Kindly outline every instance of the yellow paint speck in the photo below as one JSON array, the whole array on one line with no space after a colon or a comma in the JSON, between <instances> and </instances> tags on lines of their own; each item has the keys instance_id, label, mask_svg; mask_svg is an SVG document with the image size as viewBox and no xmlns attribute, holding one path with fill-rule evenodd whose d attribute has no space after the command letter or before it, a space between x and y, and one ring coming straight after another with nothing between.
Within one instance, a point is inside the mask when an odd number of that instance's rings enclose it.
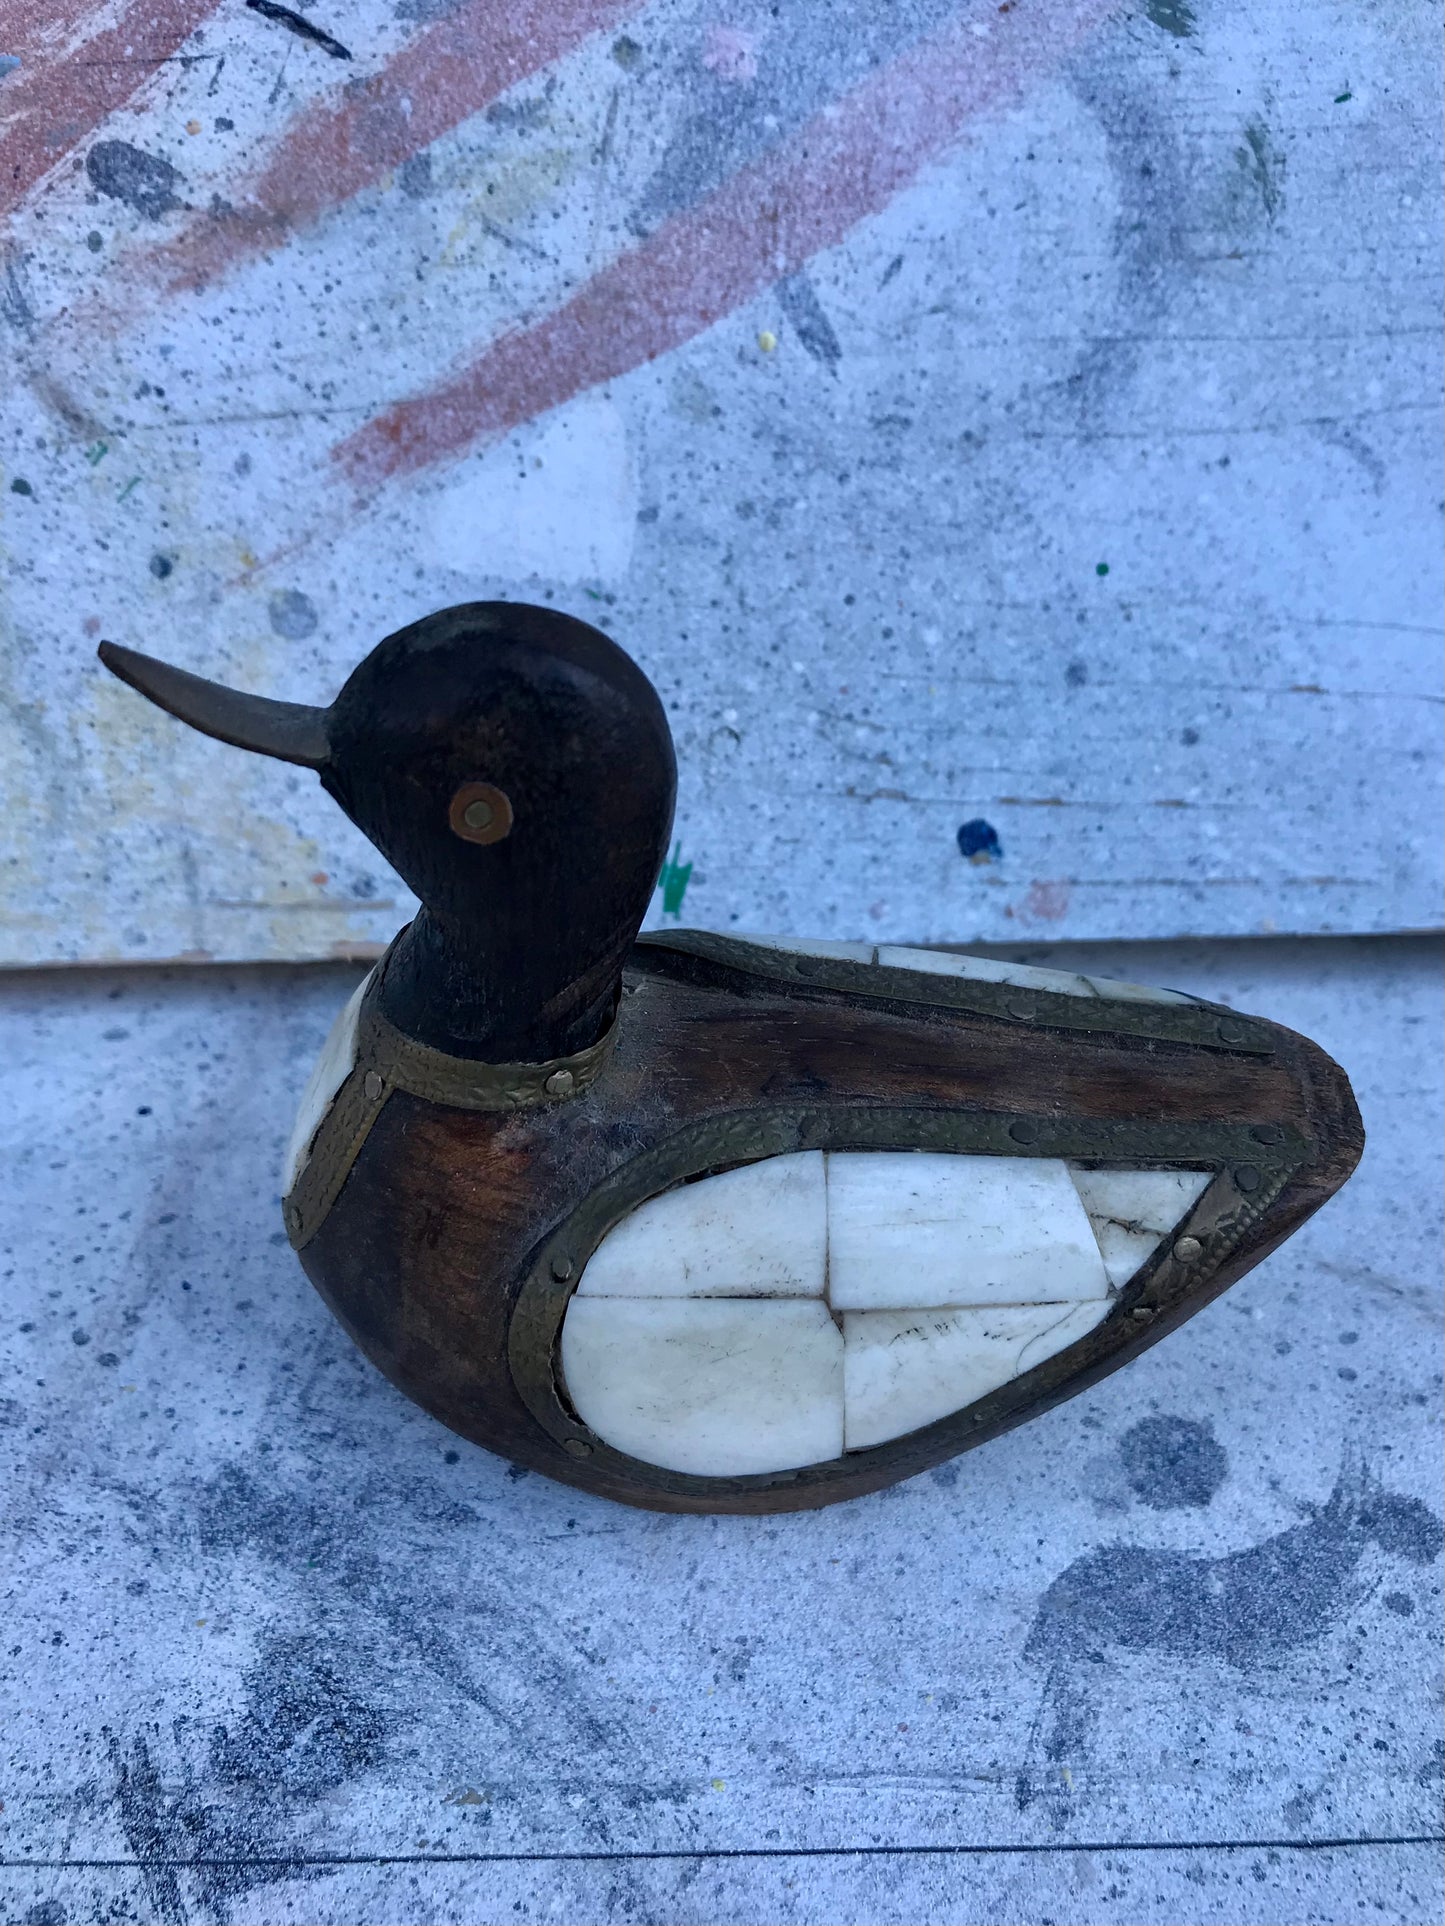
<instances>
[{"instance_id":1,"label":"yellow paint speck","mask_svg":"<svg viewBox=\"0 0 1445 1926\"><path fill-rule=\"evenodd\" d=\"M198 1628L205 1626L208 1622L204 1617L195 1622Z\"/></svg>"},{"instance_id":2,"label":"yellow paint speck","mask_svg":"<svg viewBox=\"0 0 1445 1926\"><path fill-rule=\"evenodd\" d=\"M757 339L759 348L765 353L771 353L776 350L778 343L776 335L771 330L763 330L758 333Z\"/></svg>"},{"instance_id":3,"label":"yellow paint speck","mask_svg":"<svg viewBox=\"0 0 1445 1926\"><path fill-rule=\"evenodd\" d=\"M202 124L199 120L191 119L186 124L185 132L189 135L194 136L200 133Z\"/></svg>"},{"instance_id":4,"label":"yellow paint speck","mask_svg":"<svg viewBox=\"0 0 1445 1926\"><path fill-rule=\"evenodd\" d=\"M711 1786L714 1791L724 1791L726 1783L722 1778L713 1778L711 1781Z\"/></svg>"}]
</instances>

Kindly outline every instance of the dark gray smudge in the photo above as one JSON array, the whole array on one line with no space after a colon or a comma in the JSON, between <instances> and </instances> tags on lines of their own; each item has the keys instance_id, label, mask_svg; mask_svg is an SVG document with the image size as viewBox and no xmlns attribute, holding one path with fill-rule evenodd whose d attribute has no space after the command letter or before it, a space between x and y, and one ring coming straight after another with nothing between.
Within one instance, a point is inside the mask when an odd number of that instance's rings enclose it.
<instances>
[{"instance_id":1,"label":"dark gray smudge","mask_svg":"<svg viewBox=\"0 0 1445 1926\"><path fill-rule=\"evenodd\" d=\"M302 592L294 589L285 589L271 595L268 605L269 625L277 635L290 640L301 640L311 635L318 626L318 615L312 600Z\"/></svg>"},{"instance_id":2,"label":"dark gray smudge","mask_svg":"<svg viewBox=\"0 0 1445 1926\"><path fill-rule=\"evenodd\" d=\"M779 281L777 288L780 304L806 352L834 372L841 357L841 346L809 276L803 271Z\"/></svg>"},{"instance_id":3,"label":"dark gray smudge","mask_svg":"<svg viewBox=\"0 0 1445 1926\"><path fill-rule=\"evenodd\" d=\"M1207 1422L1165 1415L1146 1418L1127 1431L1119 1441L1118 1452L1130 1490L1146 1505L1155 1511L1207 1507L1227 1476L1228 1458Z\"/></svg>"},{"instance_id":4,"label":"dark gray smudge","mask_svg":"<svg viewBox=\"0 0 1445 1926\"><path fill-rule=\"evenodd\" d=\"M1068 1565L1047 1589L1038 1607L1025 1650L1027 1659L1048 1669L1043 1695L1015 1792L1020 1810L1047 1796L1061 1825L1071 1809L1058 1768L1086 1753L1098 1711L1097 1689L1114 1652L1155 1652L1182 1659L1215 1659L1247 1671L1330 1633L1362 1596L1356 1570L1369 1547L1419 1565L1433 1560L1445 1542L1445 1527L1420 1501L1386 1491L1359 1465L1345 1465L1328 1500L1302 1523L1249 1549L1215 1558L1121 1544L1103 1546Z\"/></svg>"},{"instance_id":5,"label":"dark gray smudge","mask_svg":"<svg viewBox=\"0 0 1445 1926\"><path fill-rule=\"evenodd\" d=\"M184 184L182 175L170 163L121 140L105 140L92 146L86 158L86 172L94 188L106 197L118 199L148 220L157 220L182 204L175 190Z\"/></svg>"},{"instance_id":6,"label":"dark gray smudge","mask_svg":"<svg viewBox=\"0 0 1445 1926\"><path fill-rule=\"evenodd\" d=\"M1184 0L1146 0L1145 13L1153 24L1174 36L1181 38L1188 37L1194 32L1195 16L1192 7Z\"/></svg>"}]
</instances>

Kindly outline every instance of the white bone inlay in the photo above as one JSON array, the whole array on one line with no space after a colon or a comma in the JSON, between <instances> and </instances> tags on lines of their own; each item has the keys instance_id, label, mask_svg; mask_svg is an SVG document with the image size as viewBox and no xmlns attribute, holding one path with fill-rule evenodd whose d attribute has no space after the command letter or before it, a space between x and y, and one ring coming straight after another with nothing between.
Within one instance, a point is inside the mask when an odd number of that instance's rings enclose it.
<instances>
[{"instance_id":1,"label":"white bone inlay","mask_svg":"<svg viewBox=\"0 0 1445 1926\"><path fill-rule=\"evenodd\" d=\"M310 1146L336 1094L354 1065L360 1005L375 972L368 972L336 1019L304 1089L283 1165L282 1196L289 1195L305 1165Z\"/></svg>"},{"instance_id":2,"label":"white bone inlay","mask_svg":"<svg viewBox=\"0 0 1445 1926\"><path fill-rule=\"evenodd\" d=\"M638 1298L732 1297L759 1298L822 1297L827 1263L823 1153L808 1152L777 1156L681 1186L643 1203L606 1235L585 1267L578 1295Z\"/></svg>"},{"instance_id":3,"label":"white bone inlay","mask_svg":"<svg viewBox=\"0 0 1445 1926\"><path fill-rule=\"evenodd\" d=\"M1099 1245L1110 1283L1118 1289L1127 1282L1193 1206L1212 1179L1213 1172L1150 1170L1087 1170L1070 1166L1071 1174Z\"/></svg>"},{"instance_id":4,"label":"white bone inlay","mask_svg":"<svg viewBox=\"0 0 1445 1926\"><path fill-rule=\"evenodd\" d=\"M585 1269L562 1326L561 1365L575 1409L596 1434L621 1452L668 1468L711 1477L785 1470L886 1442L960 1410L1065 1349L1108 1316L1117 1290L1180 1223L1212 1178L1206 1171L1086 1170L1054 1159L903 1152L848 1151L783 1155L681 1186L643 1204L605 1237Z\"/></svg>"},{"instance_id":5,"label":"white bone inlay","mask_svg":"<svg viewBox=\"0 0 1445 1926\"><path fill-rule=\"evenodd\" d=\"M1102 977L1087 978L1100 997L1121 1001L1184 1005L1195 1005L1199 999L1179 991Z\"/></svg>"},{"instance_id":6,"label":"white bone inlay","mask_svg":"<svg viewBox=\"0 0 1445 1926\"><path fill-rule=\"evenodd\" d=\"M828 1155L829 1299L835 1310L855 1310L1074 1301L1107 1297L1109 1284L1087 1217L1065 1165L1059 1160L923 1153L853 1152Z\"/></svg>"},{"instance_id":7,"label":"white bone inlay","mask_svg":"<svg viewBox=\"0 0 1445 1926\"><path fill-rule=\"evenodd\" d=\"M1021 1304L982 1309L848 1312L844 1317L846 1448L854 1451L897 1438L965 1407L1076 1341L1101 1320L1110 1306L1107 1300L1072 1304Z\"/></svg>"},{"instance_id":8,"label":"white bone inlay","mask_svg":"<svg viewBox=\"0 0 1445 1926\"><path fill-rule=\"evenodd\" d=\"M875 959L875 948L871 943L829 939L800 939L736 931L730 933L740 940L761 948L803 956L872 963Z\"/></svg>"},{"instance_id":9,"label":"white bone inlay","mask_svg":"<svg viewBox=\"0 0 1445 1926\"><path fill-rule=\"evenodd\" d=\"M1016 987L1093 998L1097 993L1090 980L1077 973L1058 971L971 955L888 946L878 949L877 961L880 966L889 966Z\"/></svg>"},{"instance_id":10,"label":"white bone inlay","mask_svg":"<svg viewBox=\"0 0 1445 1926\"><path fill-rule=\"evenodd\" d=\"M727 1476L787 1469L837 1458L843 1451L843 1339L824 1303L813 1301L746 1301L710 1299L648 1300L574 1296L562 1330L561 1368L574 1408L595 1433L622 1452L664 1468L707 1476Z\"/></svg>"}]
</instances>

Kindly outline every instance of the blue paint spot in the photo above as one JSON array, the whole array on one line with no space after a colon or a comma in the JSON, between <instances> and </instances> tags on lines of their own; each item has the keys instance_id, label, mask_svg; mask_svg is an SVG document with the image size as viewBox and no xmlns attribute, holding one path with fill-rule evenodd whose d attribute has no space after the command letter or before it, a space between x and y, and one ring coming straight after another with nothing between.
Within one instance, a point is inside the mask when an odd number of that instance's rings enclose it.
<instances>
[{"instance_id":1,"label":"blue paint spot","mask_svg":"<svg viewBox=\"0 0 1445 1926\"><path fill-rule=\"evenodd\" d=\"M957 841L960 852L968 861L977 865L1001 861L1003 853L998 833L988 821L980 818L965 822L957 832Z\"/></svg>"}]
</instances>

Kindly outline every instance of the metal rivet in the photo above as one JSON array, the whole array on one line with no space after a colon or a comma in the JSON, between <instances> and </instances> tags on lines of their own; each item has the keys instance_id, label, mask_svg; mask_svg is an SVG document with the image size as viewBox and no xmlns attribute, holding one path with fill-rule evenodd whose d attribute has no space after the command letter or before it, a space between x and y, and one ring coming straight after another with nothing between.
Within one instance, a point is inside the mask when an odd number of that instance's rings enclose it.
<instances>
[{"instance_id":1,"label":"metal rivet","mask_svg":"<svg viewBox=\"0 0 1445 1926\"><path fill-rule=\"evenodd\" d=\"M1265 1144L1277 1144L1283 1141L1284 1133L1279 1126L1271 1124L1254 1126L1249 1133L1255 1141Z\"/></svg>"},{"instance_id":2,"label":"metal rivet","mask_svg":"<svg viewBox=\"0 0 1445 1926\"><path fill-rule=\"evenodd\" d=\"M478 798L467 805L462 812L462 820L468 828L475 830L485 829L494 821L495 810L488 801Z\"/></svg>"},{"instance_id":3,"label":"metal rivet","mask_svg":"<svg viewBox=\"0 0 1445 1926\"><path fill-rule=\"evenodd\" d=\"M375 1102L381 1098L385 1087L383 1077L377 1072L373 1070L367 1072L363 1080L363 1091L368 1100Z\"/></svg>"},{"instance_id":4,"label":"metal rivet","mask_svg":"<svg viewBox=\"0 0 1445 1926\"><path fill-rule=\"evenodd\" d=\"M559 1098L569 1096L573 1092L575 1081L573 1073L566 1069L553 1072L546 1079L543 1087L546 1094Z\"/></svg>"},{"instance_id":5,"label":"metal rivet","mask_svg":"<svg viewBox=\"0 0 1445 1926\"><path fill-rule=\"evenodd\" d=\"M284 1219L289 1230L294 1233L300 1230L302 1220L302 1214L298 1205L288 1204L284 1211Z\"/></svg>"},{"instance_id":6,"label":"metal rivet","mask_svg":"<svg viewBox=\"0 0 1445 1926\"><path fill-rule=\"evenodd\" d=\"M1173 1256L1181 1262L1193 1262L1201 1256L1203 1249L1201 1241L1195 1237L1187 1235L1177 1239L1173 1245Z\"/></svg>"},{"instance_id":7,"label":"metal rivet","mask_svg":"<svg viewBox=\"0 0 1445 1926\"><path fill-rule=\"evenodd\" d=\"M586 1440L575 1436L564 1440L564 1448L572 1457L580 1459L590 1457L593 1453L593 1446Z\"/></svg>"},{"instance_id":8,"label":"metal rivet","mask_svg":"<svg viewBox=\"0 0 1445 1926\"><path fill-rule=\"evenodd\" d=\"M1155 1315L1154 1309L1144 1306L1139 1306L1132 1309L1129 1314L1132 1319L1141 1322L1151 1321Z\"/></svg>"},{"instance_id":9,"label":"metal rivet","mask_svg":"<svg viewBox=\"0 0 1445 1926\"><path fill-rule=\"evenodd\" d=\"M822 961L809 959L800 959L795 962L795 971L797 975L805 977L813 977L819 975L824 967Z\"/></svg>"},{"instance_id":10,"label":"metal rivet","mask_svg":"<svg viewBox=\"0 0 1445 1926\"><path fill-rule=\"evenodd\" d=\"M565 1281L572 1276L574 1267L570 1259L564 1255L558 1255L551 1260L550 1268L552 1276L559 1281Z\"/></svg>"},{"instance_id":11,"label":"metal rivet","mask_svg":"<svg viewBox=\"0 0 1445 1926\"><path fill-rule=\"evenodd\" d=\"M1220 1040L1227 1043L1236 1043L1242 1041L1246 1034L1244 1026L1237 1021L1228 1019L1220 1021L1217 1027L1217 1034Z\"/></svg>"},{"instance_id":12,"label":"metal rivet","mask_svg":"<svg viewBox=\"0 0 1445 1926\"><path fill-rule=\"evenodd\" d=\"M1235 1184L1241 1191L1251 1192L1258 1188L1261 1180L1260 1171L1254 1165L1240 1165L1233 1173Z\"/></svg>"},{"instance_id":13,"label":"metal rivet","mask_svg":"<svg viewBox=\"0 0 1445 1926\"><path fill-rule=\"evenodd\" d=\"M1009 1126L1009 1135L1016 1142L1023 1144L1031 1144L1037 1142L1040 1133L1038 1124L1028 1120L1018 1120Z\"/></svg>"},{"instance_id":14,"label":"metal rivet","mask_svg":"<svg viewBox=\"0 0 1445 1926\"><path fill-rule=\"evenodd\" d=\"M1027 999L1014 999L1008 1001L1005 1006L1009 1014L1018 1020L1027 1021L1033 1020L1037 1013L1037 1007L1035 1003Z\"/></svg>"}]
</instances>

